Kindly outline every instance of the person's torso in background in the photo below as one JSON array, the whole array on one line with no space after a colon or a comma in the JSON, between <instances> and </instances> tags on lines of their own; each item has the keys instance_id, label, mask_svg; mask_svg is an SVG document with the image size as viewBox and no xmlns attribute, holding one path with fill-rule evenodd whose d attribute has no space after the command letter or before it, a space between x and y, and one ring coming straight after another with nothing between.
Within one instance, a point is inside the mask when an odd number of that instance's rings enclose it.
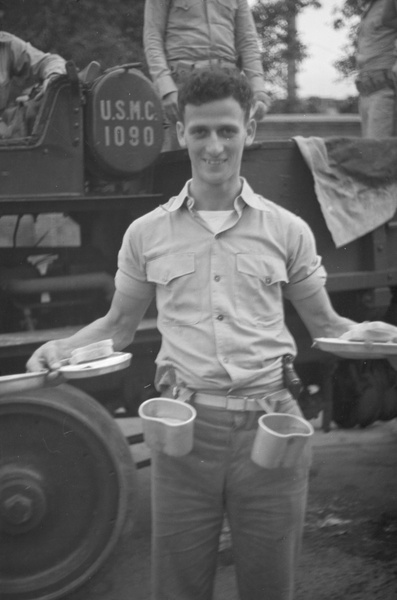
<instances>
[{"instance_id":1,"label":"person's torso in background","mask_svg":"<svg viewBox=\"0 0 397 600\"><path fill-rule=\"evenodd\" d=\"M236 59L235 42L235 22L238 5L237 0L172 0L170 8L165 44L168 61L194 61L213 59L218 59L234 63Z\"/></svg>"},{"instance_id":2,"label":"person's torso in background","mask_svg":"<svg viewBox=\"0 0 397 600\"><path fill-rule=\"evenodd\" d=\"M6 108L15 104L16 99L28 88L34 84L36 80L33 65L34 61L38 65L41 59L46 56L44 53L34 48L29 44L6 32L0 32L0 113ZM37 65L35 69L37 72Z\"/></svg>"},{"instance_id":3,"label":"person's torso in background","mask_svg":"<svg viewBox=\"0 0 397 600\"><path fill-rule=\"evenodd\" d=\"M362 19L358 33L357 62L358 68L365 71L381 69L391 69L396 60L396 54L395 45L397 38L397 31L392 28L384 26L381 21L385 3L384 0L375 0L367 10Z\"/></svg>"}]
</instances>

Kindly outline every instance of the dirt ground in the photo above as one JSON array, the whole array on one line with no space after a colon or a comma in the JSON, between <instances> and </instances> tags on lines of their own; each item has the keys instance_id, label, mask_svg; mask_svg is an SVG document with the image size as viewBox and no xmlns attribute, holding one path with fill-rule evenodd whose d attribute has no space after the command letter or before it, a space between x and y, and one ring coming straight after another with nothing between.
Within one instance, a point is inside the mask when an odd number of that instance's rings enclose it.
<instances>
[{"instance_id":1,"label":"dirt ground","mask_svg":"<svg viewBox=\"0 0 397 600\"><path fill-rule=\"evenodd\" d=\"M296 600L391 600L397 597L397 422L377 423L367 429L356 429L347 431L333 430L329 434L317 433L306 521L301 567L298 574Z\"/></svg>"},{"instance_id":2,"label":"dirt ground","mask_svg":"<svg viewBox=\"0 0 397 600\"><path fill-rule=\"evenodd\" d=\"M310 490L301 562L297 577L296 600L395 600L397 596L397 420L386 422L378 422L365 429L341 430L334 428L328 433L323 433L315 422L314 457L310 480ZM150 466L138 471L140 497L137 518L132 534L123 537L111 557L99 573L77 590L67 596L68 600L150 600ZM222 560L218 570L214 600L238 600L235 584L233 564ZM139 460L148 452L144 446L136 446L131 448L135 459ZM134 430L134 426L125 422L124 429Z\"/></svg>"}]
</instances>

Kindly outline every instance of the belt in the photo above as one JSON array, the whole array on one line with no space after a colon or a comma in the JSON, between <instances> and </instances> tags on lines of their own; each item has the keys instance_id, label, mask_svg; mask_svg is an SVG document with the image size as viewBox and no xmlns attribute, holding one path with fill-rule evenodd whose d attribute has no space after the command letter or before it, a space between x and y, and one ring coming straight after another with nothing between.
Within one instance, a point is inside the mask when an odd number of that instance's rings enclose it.
<instances>
[{"instance_id":1,"label":"belt","mask_svg":"<svg viewBox=\"0 0 397 600\"><path fill-rule=\"evenodd\" d=\"M208 60L202 60L194 62L184 61L170 61L171 74L176 84L182 84L192 73L195 70L210 68L216 66L220 68L234 69L238 70L235 64L230 62L224 61L220 59L210 59Z\"/></svg>"},{"instance_id":2,"label":"belt","mask_svg":"<svg viewBox=\"0 0 397 600\"><path fill-rule=\"evenodd\" d=\"M395 89L395 79L391 69L380 69L360 73L355 82L358 92L363 96L367 96L383 89Z\"/></svg>"},{"instance_id":3,"label":"belt","mask_svg":"<svg viewBox=\"0 0 397 600\"><path fill-rule=\"evenodd\" d=\"M212 65L227 67L235 67L236 63L232 62L229 60L224 60L221 58L208 58L204 60L170 60L169 65L174 68L179 67L189 69L208 67Z\"/></svg>"},{"instance_id":4,"label":"belt","mask_svg":"<svg viewBox=\"0 0 397 600\"><path fill-rule=\"evenodd\" d=\"M287 389L283 389L274 392L266 393L258 397L228 395L222 396L198 392L195 393L192 398L192 403L208 406L215 408L222 408L227 410L242 411L255 411L276 412L276 405L279 400L285 400L287 396L291 397L290 393Z\"/></svg>"}]
</instances>

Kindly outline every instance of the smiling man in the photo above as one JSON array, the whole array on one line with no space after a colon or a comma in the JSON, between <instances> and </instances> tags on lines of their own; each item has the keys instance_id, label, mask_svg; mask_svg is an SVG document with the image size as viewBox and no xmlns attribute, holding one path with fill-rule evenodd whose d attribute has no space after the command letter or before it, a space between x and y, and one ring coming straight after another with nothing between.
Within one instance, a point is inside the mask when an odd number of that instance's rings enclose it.
<instances>
[{"instance_id":1,"label":"smiling man","mask_svg":"<svg viewBox=\"0 0 397 600\"><path fill-rule=\"evenodd\" d=\"M229 97L197 105L189 104L184 107L184 121L177 123L177 132L180 145L188 148L192 169L193 176L190 191L198 210L215 210L232 209L234 201L241 189L240 172L241 161L244 148L253 142L255 135L256 124L254 120L249 118L248 108L243 108L235 98ZM248 106L251 106L248 94L246 100Z\"/></svg>"},{"instance_id":2,"label":"smiling man","mask_svg":"<svg viewBox=\"0 0 397 600\"><path fill-rule=\"evenodd\" d=\"M120 252L115 294L109 313L68 339L49 342L34 353L27 366L31 372L46 367L56 371L74 348L112 337L116 351L130 345L142 315L155 296L162 343L157 359L156 387L162 395L190 402L196 409L193 450L185 456L173 457L158 451L152 451L153 595L154 600L208 600L212 598L219 539L225 511L230 524L239 593L242 600L291 600L304 519L310 457L304 453L292 468L264 469L250 459L259 417L269 411L301 415L299 407L283 381L283 355L296 354L296 345L284 322L283 297L291 300L313 337L336 337L355 328L355 324L334 312L324 288L325 276L310 228L300 218L254 192L240 174L243 150L254 141L255 123L249 116L252 104L252 92L245 76L222 70L196 71L180 90L179 98L181 119L177 128L180 143L189 151L193 176L180 193L162 206L134 221L126 232Z\"/></svg>"}]
</instances>

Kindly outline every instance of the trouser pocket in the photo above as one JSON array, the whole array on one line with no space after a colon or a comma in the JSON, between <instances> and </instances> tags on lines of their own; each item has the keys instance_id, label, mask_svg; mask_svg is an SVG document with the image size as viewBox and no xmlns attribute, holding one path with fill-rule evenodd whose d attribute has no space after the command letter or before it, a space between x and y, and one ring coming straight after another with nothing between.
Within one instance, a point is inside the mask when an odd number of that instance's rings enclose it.
<instances>
[{"instance_id":1,"label":"trouser pocket","mask_svg":"<svg viewBox=\"0 0 397 600\"><path fill-rule=\"evenodd\" d=\"M300 410L295 401L289 401L285 408L288 412L267 413L259 418L258 425L251 453L251 460L259 466L266 469L280 469L309 467L311 462L311 438L314 432L312 425L302 417Z\"/></svg>"}]
</instances>

